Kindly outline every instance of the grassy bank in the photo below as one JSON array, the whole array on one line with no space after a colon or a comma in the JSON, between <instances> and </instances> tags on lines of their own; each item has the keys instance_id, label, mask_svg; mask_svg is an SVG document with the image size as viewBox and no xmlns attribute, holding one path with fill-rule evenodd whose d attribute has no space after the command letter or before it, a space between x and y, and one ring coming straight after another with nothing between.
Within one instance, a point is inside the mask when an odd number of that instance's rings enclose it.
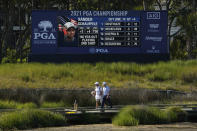
<instances>
[{"instance_id":1,"label":"grassy bank","mask_svg":"<svg viewBox=\"0 0 197 131\"><path fill-rule=\"evenodd\" d=\"M42 127L58 126L62 126L66 124L66 120L65 120L64 116L47 111L45 111L34 109L29 109L27 110L20 111L14 112L1 114L0 121L0 129L4 130L19 129L28 129Z\"/></svg>"},{"instance_id":2,"label":"grassy bank","mask_svg":"<svg viewBox=\"0 0 197 131\"><path fill-rule=\"evenodd\" d=\"M65 126L75 124L86 124L107 123L111 123L111 118L114 125L123 126L134 126L140 124L156 124L167 123L178 122L186 120L187 116L186 112L181 110L181 108L177 107L170 107L165 110L159 110L161 109L145 106L128 106L124 108L114 117L109 114L101 114L97 113L91 114L85 113L79 114L75 116L71 115L72 116L66 116L66 119L63 114L55 113L48 111L41 110L35 109L26 109L13 112L8 112L0 113L0 130L8 130L25 129L29 129L43 127Z\"/></svg>"},{"instance_id":3,"label":"grassy bank","mask_svg":"<svg viewBox=\"0 0 197 131\"><path fill-rule=\"evenodd\" d=\"M38 105L35 103L31 102L21 103L16 101L0 100L0 109L29 109L44 108L57 108L64 107L68 107L65 103L61 101L62 102L48 102L44 101Z\"/></svg>"},{"instance_id":4,"label":"grassy bank","mask_svg":"<svg viewBox=\"0 0 197 131\"><path fill-rule=\"evenodd\" d=\"M94 81L107 81L111 87L122 88L131 88L135 87L139 88L164 89L172 89L184 91L196 90L197 84L197 61L193 60L191 61L178 61L162 62L151 64L144 64L144 65L132 63L125 63L121 62L117 63L97 63L93 64L81 63L50 64L31 63L25 64L4 64L0 65L0 88L92 88Z\"/></svg>"},{"instance_id":5,"label":"grassy bank","mask_svg":"<svg viewBox=\"0 0 197 131\"><path fill-rule=\"evenodd\" d=\"M185 121L187 117L187 113L186 112L181 110L181 108L177 107L170 107L165 110L161 110L157 108L142 106L128 106L124 108L123 108L118 115L113 118L112 122L114 125L123 126L135 126L141 124L159 124L175 122Z\"/></svg>"}]
</instances>

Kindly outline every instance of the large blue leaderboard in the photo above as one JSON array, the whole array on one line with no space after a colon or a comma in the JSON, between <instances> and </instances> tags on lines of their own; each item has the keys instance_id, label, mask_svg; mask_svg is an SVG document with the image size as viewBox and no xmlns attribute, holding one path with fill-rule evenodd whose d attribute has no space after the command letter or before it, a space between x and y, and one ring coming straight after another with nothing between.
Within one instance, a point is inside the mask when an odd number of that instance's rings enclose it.
<instances>
[{"instance_id":1,"label":"large blue leaderboard","mask_svg":"<svg viewBox=\"0 0 197 131\"><path fill-rule=\"evenodd\" d=\"M126 54L124 55L133 54L169 54L169 48L167 38L167 29L168 17L166 11L56 11L40 10L36 10L32 12L32 36L31 55L44 55L51 54L58 55L56 54L65 55L96 55L119 54Z\"/></svg>"}]
</instances>

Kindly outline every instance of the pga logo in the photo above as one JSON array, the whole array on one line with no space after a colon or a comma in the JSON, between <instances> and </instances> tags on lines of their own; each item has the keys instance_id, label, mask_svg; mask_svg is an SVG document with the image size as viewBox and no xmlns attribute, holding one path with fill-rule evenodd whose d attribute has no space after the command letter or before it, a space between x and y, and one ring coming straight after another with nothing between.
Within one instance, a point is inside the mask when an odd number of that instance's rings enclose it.
<instances>
[{"instance_id":1,"label":"pga logo","mask_svg":"<svg viewBox=\"0 0 197 131\"><path fill-rule=\"evenodd\" d=\"M49 21L41 21L38 23L38 27L41 29L42 29L44 30L40 32L48 32L47 28L48 29L51 29L53 26L51 22Z\"/></svg>"},{"instance_id":2,"label":"pga logo","mask_svg":"<svg viewBox=\"0 0 197 131\"><path fill-rule=\"evenodd\" d=\"M98 48L96 49L96 53L108 53L109 52L108 49Z\"/></svg>"},{"instance_id":3,"label":"pga logo","mask_svg":"<svg viewBox=\"0 0 197 131\"><path fill-rule=\"evenodd\" d=\"M147 12L147 19L160 19L160 12Z\"/></svg>"},{"instance_id":4,"label":"pga logo","mask_svg":"<svg viewBox=\"0 0 197 131\"><path fill-rule=\"evenodd\" d=\"M89 52L93 54L96 53L109 53L108 49L100 48L91 48L90 47Z\"/></svg>"},{"instance_id":5,"label":"pga logo","mask_svg":"<svg viewBox=\"0 0 197 131\"><path fill-rule=\"evenodd\" d=\"M49 33L49 30L56 31L54 30L53 30L53 26L51 22L49 21L43 20L45 21L40 21L38 24L38 28L41 30L35 33L34 34L34 39L42 39L47 40L45 39L49 40L53 40L56 39L53 33Z\"/></svg>"}]
</instances>

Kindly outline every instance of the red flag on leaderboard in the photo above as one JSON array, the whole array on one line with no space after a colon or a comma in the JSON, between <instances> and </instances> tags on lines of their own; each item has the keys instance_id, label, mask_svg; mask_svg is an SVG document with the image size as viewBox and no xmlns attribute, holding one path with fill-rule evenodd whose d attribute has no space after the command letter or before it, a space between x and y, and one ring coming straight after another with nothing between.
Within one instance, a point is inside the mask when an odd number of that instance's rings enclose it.
<instances>
[{"instance_id":1,"label":"red flag on leaderboard","mask_svg":"<svg viewBox=\"0 0 197 131\"><path fill-rule=\"evenodd\" d=\"M67 32L65 28L64 29L64 25L63 27L60 23L58 26L59 31L62 32L63 30L64 35L67 35Z\"/></svg>"},{"instance_id":2,"label":"red flag on leaderboard","mask_svg":"<svg viewBox=\"0 0 197 131\"><path fill-rule=\"evenodd\" d=\"M78 25L77 21L73 19L70 19L70 20L76 27Z\"/></svg>"}]
</instances>

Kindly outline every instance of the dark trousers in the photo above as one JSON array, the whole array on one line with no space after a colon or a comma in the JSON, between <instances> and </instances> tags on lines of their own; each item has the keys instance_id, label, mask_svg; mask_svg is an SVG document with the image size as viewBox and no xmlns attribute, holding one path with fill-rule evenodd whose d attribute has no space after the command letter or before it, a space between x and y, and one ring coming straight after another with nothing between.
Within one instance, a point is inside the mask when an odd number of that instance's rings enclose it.
<instances>
[{"instance_id":1,"label":"dark trousers","mask_svg":"<svg viewBox=\"0 0 197 131\"><path fill-rule=\"evenodd\" d=\"M110 95L109 97L105 96L104 96L102 101L101 108L103 108L105 103L106 105L108 102L108 104L112 109L112 104L110 99Z\"/></svg>"}]
</instances>

